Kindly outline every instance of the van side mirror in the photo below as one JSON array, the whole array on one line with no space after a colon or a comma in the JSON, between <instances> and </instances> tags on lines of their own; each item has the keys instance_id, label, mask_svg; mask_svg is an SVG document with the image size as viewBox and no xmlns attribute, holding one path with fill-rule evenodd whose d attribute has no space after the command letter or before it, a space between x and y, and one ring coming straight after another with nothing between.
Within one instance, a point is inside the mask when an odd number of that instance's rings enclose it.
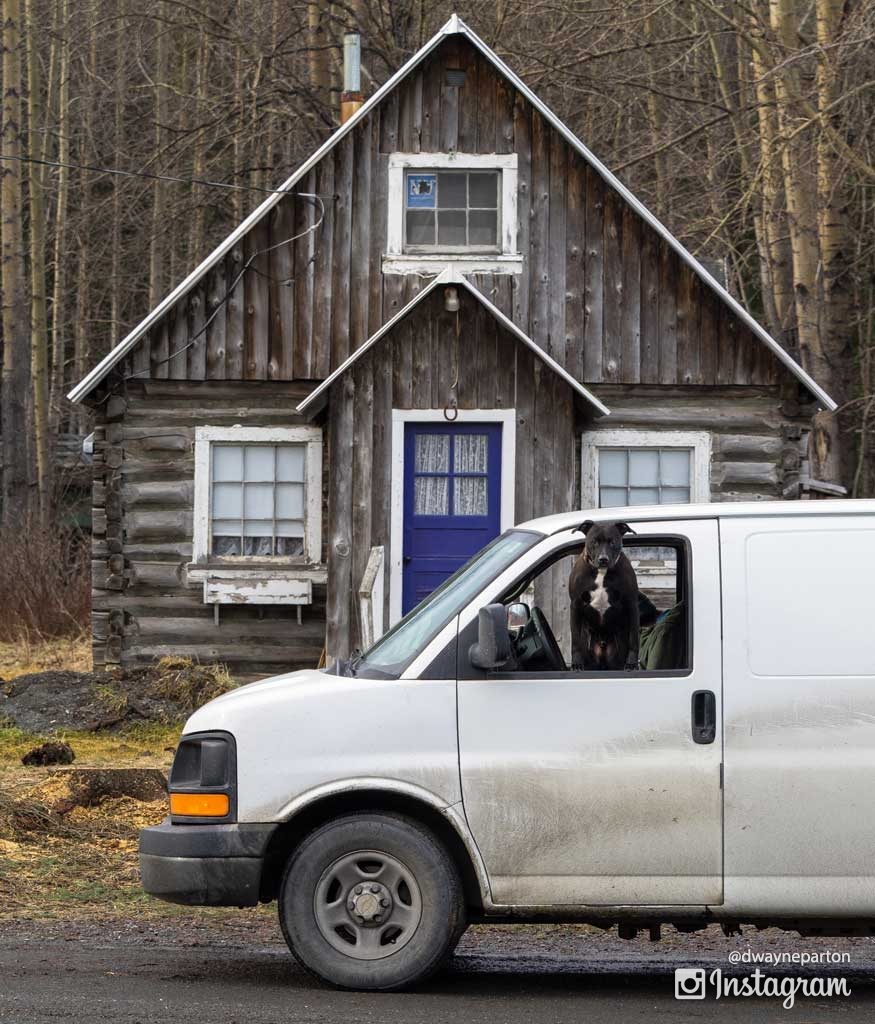
<instances>
[{"instance_id":1,"label":"van side mirror","mask_svg":"<svg viewBox=\"0 0 875 1024\"><path fill-rule=\"evenodd\" d=\"M518 635L528 624L531 617L529 608L527 604L520 602L516 602L507 606L507 624L508 632L513 635Z\"/></svg>"},{"instance_id":2,"label":"van side mirror","mask_svg":"<svg viewBox=\"0 0 875 1024\"><path fill-rule=\"evenodd\" d=\"M478 641L469 647L469 660L473 667L483 670L499 669L511 659L511 647L507 621L507 610L503 604L497 603L480 609L478 619Z\"/></svg>"}]
</instances>

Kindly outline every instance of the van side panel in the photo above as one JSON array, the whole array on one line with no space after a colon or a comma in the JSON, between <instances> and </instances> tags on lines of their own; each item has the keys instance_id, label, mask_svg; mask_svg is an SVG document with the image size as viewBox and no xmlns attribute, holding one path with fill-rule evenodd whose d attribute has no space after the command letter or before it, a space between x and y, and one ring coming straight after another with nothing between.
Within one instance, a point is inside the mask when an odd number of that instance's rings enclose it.
<instances>
[{"instance_id":1,"label":"van side panel","mask_svg":"<svg viewBox=\"0 0 875 1024\"><path fill-rule=\"evenodd\" d=\"M875 518L859 516L804 516L721 519L724 650L725 822L725 913L835 917L875 916L875 617L872 613L875 572Z\"/></svg>"}]
</instances>

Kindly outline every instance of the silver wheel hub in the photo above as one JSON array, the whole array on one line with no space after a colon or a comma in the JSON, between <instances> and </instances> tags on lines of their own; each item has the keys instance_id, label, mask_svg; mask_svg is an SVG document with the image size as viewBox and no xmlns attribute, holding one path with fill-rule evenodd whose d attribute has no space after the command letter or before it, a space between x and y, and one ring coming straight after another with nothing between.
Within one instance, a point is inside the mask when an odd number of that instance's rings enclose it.
<instances>
[{"instance_id":1,"label":"silver wheel hub","mask_svg":"<svg viewBox=\"0 0 875 1024\"><path fill-rule=\"evenodd\" d=\"M418 927L423 911L421 892L415 877L405 864L393 856L380 851L367 850L354 852L339 858L324 871L314 892L314 915L321 934L337 950L356 959L379 959L392 955L408 943Z\"/></svg>"},{"instance_id":2,"label":"silver wheel hub","mask_svg":"<svg viewBox=\"0 0 875 1024\"><path fill-rule=\"evenodd\" d=\"M391 916L392 908L391 894L386 887L378 883L371 883L364 886L355 886L348 899L348 908L359 921L365 923L378 923Z\"/></svg>"}]
</instances>

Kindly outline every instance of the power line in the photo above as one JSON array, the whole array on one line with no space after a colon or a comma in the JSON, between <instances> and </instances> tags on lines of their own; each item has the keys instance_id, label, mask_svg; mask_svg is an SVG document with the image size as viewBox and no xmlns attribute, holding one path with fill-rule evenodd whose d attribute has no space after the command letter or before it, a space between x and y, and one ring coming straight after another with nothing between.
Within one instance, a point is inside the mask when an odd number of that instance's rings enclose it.
<instances>
[{"instance_id":1,"label":"power line","mask_svg":"<svg viewBox=\"0 0 875 1024\"><path fill-rule=\"evenodd\" d=\"M148 369L127 375L123 382L151 373L155 366L164 365L193 346L200 336L204 334L209 326L229 299L234 289L249 268L253 269L262 276L269 276L251 266L256 258L297 240L311 233L315 233L324 221L325 213L325 205L321 196L317 194L295 193L297 197L318 203L319 215L317 220L303 231L290 237L253 252L238 273L215 308L198 331L192 336L188 343L172 352L166 357L150 365ZM306 265L309 266L315 259L316 255L315 251ZM110 391L103 401L107 400L114 392ZM273 278L278 283L286 283Z\"/></svg>"},{"instance_id":2,"label":"power line","mask_svg":"<svg viewBox=\"0 0 875 1024\"><path fill-rule=\"evenodd\" d=\"M283 189L274 189L194 178L157 174L144 171L132 171L123 169L48 160L0 153L0 160L7 160L53 167L88 171L96 173L117 175L118 176L186 184L192 184L237 191L257 192L264 194L281 194L298 195ZM321 198L335 198L332 196L322 196Z\"/></svg>"}]
</instances>

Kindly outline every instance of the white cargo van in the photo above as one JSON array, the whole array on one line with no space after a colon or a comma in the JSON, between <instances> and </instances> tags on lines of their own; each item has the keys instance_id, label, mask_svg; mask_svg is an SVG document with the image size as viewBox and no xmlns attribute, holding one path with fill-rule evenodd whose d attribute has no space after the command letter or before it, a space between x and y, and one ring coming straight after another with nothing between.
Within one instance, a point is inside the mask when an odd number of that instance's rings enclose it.
<instances>
[{"instance_id":1,"label":"white cargo van","mask_svg":"<svg viewBox=\"0 0 875 1024\"><path fill-rule=\"evenodd\" d=\"M823 502L614 508L560 515L527 523L500 536L363 655L324 671L297 672L246 686L209 703L188 720L170 775L171 817L140 836L144 889L163 899L191 904L244 906L277 899L284 935L301 964L325 980L348 987L391 989L423 979L451 952L468 921L574 920L619 925L622 936L667 922L689 931L712 922L769 924L821 934L875 931L875 502ZM585 519L630 523L624 545L657 620L642 629L640 671L572 672L565 661L569 626L557 565L579 553L585 538L575 529Z\"/></svg>"}]
</instances>

